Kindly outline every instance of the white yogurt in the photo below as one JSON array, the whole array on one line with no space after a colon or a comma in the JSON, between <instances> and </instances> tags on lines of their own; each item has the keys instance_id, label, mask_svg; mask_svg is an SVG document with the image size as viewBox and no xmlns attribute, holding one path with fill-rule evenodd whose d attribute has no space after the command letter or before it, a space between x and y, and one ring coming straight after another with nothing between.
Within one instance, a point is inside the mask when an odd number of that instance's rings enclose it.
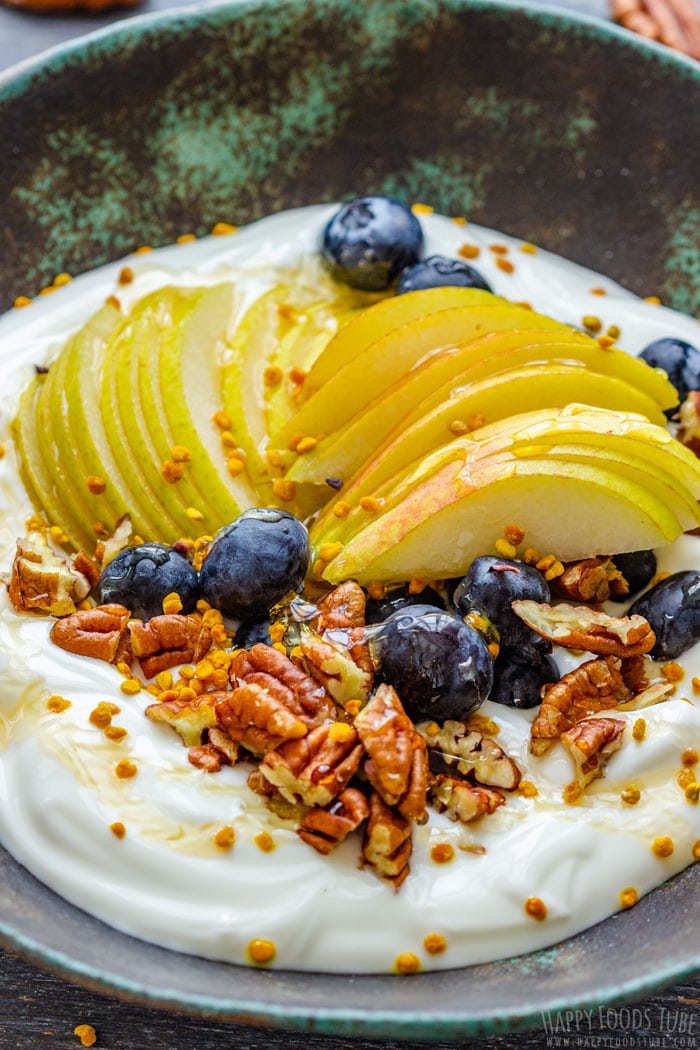
<instances>
[{"instance_id":1,"label":"white yogurt","mask_svg":"<svg viewBox=\"0 0 700 1050\"><path fill-rule=\"evenodd\" d=\"M3 591L0 596L0 841L22 864L61 895L119 929L170 948L236 963L248 962L247 947L252 938L270 939L276 946L275 965L290 969L356 972L390 972L399 953L416 953L425 969L468 965L536 949L578 932L620 909L620 892L632 886L641 896L692 862L692 847L700 838L700 807L688 803L675 780L684 748L700 748L700 711L693 701L691 676L700 676L700 645L684 655L685 678L672 700L642 712L648 729L644 742L633 741L630 727L640 713L616 713L628 723L622 747L577 807L562 803L562 789L574 779L572 763L559 745L539 761L528 755L528 730L533 714L486 703L481 710L502 727L497 739L539 790L534 799L510 794L506 806L473 826L456 825L433 813L429 824L415 829L411 874L398 893L358 866L359 841L354 835L328 858L300 842L292 827L277 820L244 784L250 767L233 767L211 776L192 767L176 733L143 717L149 694L127 697L118 689L123 678L107 664L66 654L49 643L49 620L16 614ZM319 232L334 208L322 206L274 216L229 237L211 238L127 260L137 276L133 284L116 288L119 263L81 277L50 296L0 319L0 442L7 451L0 463L0 571L7 571L31 507L21 485L9 431L18 395L37 365L50 359L74 330L116 290L125 307L158 286L235 280L241 309L300 266L311 284L318 276L314 252ZM471 225L464 227L438 216L422 216L429 253L453 253L466 241L481 248L476 264L498 293L577 325L589 314L621 329L619 344L632 353L664 334L697 341L698 322L639 300L606 279L549 254L522 252L521 242ZM673 570L700 565L700 541L686 536L660 555L660 568ZM87 716L104 699L122 708L112 721L129 732L122 743L109 742ZM454 860L440 866L430 859L431 846L446 841L456 846ZM526 914L524 904L532 896L544 901L548 917L540 923ZM213 843L218 829L234 826L235 846L226 852ZM119 781L113 767L123 757L138 765L137 777ZM661 860L650 845L662 835L673 838L674 854ZM514 272L500 270L491 244L507 245ZM425 952L424 938L441 934L448 945L440 956ZM638 806L624 806L619 793L632 783L642 790ZM45 702L54 693L72 701L69 710L50 714ZM271 832L276 849L263 853L254 842L261 830ZM109 827L120 820L127 834L118 840Z\"/></svg>"}]
</instances>

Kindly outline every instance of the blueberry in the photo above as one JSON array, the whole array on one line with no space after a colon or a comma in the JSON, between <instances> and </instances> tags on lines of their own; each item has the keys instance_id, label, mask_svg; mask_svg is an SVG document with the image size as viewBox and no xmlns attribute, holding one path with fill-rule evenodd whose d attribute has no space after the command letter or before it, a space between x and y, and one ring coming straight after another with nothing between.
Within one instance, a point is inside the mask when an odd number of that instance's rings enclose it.
<instances>
[{"instance_id":1,"label":"blueberry","mask_svg":"<svg viewBox=\"0 0 700 1050\"><path fill-rule=\"evenodd\" d=\"M482 556L473 561L466 575L455 591L453 600L456 607L463 616L471 612L484 614L498 628L502 648L517 648L525 644L530 648L547 649L547 644L530 630L513 612L511 606L512 602L520 599L531 600L541 603L549 603L551 599L549 587L542 574L533 567L523 562L491 556Z\"/></svg>"},{"instance_id":2,"label":"blueberry","mask_svg":"<svg viewBox=\"0 0 700 1050\"><path fill-rule=\"evenodd\" d=\"M413 291L437 287L452 286L480 289L489 292L493 291L485 279L476 269L459 260L440 255L434 255L406 269L402 274L396 290L397 295Z\"/></svg>"},{"instance_id":3,"label":"blueberry","mask_svg":"<svg viewBox=\"0 0 700 1050\"><path fill-rule=\"evenodd\" d=\"M245 512L233 522L219 531L210 546L200 572L200 579L203 597L213 606L229 616L245 621L258 622L267 618L270 609L288 593L300 589L307 571L309 558L309 542L307 530L299 520L287 512L273 508L253 508Z\"/></svg>"},{"instance_id":4,"label":"blueberry","mask_svg":"<svg viewBox=\"0 0 700 1050\"><path fill-rule=\"evenodd\" d=\"M417 721L431 719L441 722L447 719L463 720L488 697L493 681L493 661L485 642L475 631L453 614L426 605L409 607L394 613L382 624L372 629L370 636L370 651L381 678L396 689L410 717Z\"/></svg>"},{"instance_id":5,"label":"blueberry","mask_svg":"<svg viewBox=\"0 0 700 1050\"><path fill-rule=\"evenodd\" d=\"M386 289L400 272L418 261L422 250L423 236L420 224L409 208L402 203L387 197L360 197L342 206L329 222L323 234L322 251L334 277L353 287L372 291Z\"/></svg>"},{"instance_id":6,"label":"blueberry","mask_svg":"<svg viewBox=\"0 0 700 1050\"><path fill-rule=\"evenodd\" d=\"M270 646L273 644L269 632L271 621L268 619L261 622L252 622L242 623L236 632L233 643L236 648L240 648L248 650L257 644L264 644Z\"/></svg>"},{"instance_id":7,"label":"blueberry","mask_svg":"<svg viewBox=\"0 0 700 1050\"><path fill-rule=\"evenodd\" d=\"M612 560L617 569L621 572L628 584L629 590L627 594L613 597L613 601L625 601L639 592L648 585L657 572L657 559L652 549L624 554L615 555Z\"/></svg>"},{"instance_id":8,"label":"blueberry","mask_svg":"<svg viewBox=\"0 0 700 1050\"><path fill-rule=\"evenodd\" d=\"M433 606L444 611L444 603L440 595L430 587L425 587L419 594L410 594L407 586L402 586L388 592L384 598L380 599L369 598L366 603L365 620L368 625L377 624L387 619L391 614L404 608L419 605Z\"/></svg>"},{"instance_id":9,"label":"blueberry","mask_svg":"<svg viewBox=\"0 0 700 1050\"><path fill-rule=\"evenodd\" d=\"M700 640L700 573L695 571L682 571L674 574L658 583L633 603L628 611L628 615L640 615L647 619L656 636L656 643L650 654L654 659L673 660Z\"/></svg>"},{"instance_id":10,"label":"blueberry","mask_svg":"<svg viewBox=\"0 0 700 1050\"><path fill-rule=\"evenodd\" d=\"M679 401L684 401L689 391L700 389L700 350L686 341L676 338L667 337L656 340L643 349L638 355L650 365L663 369L678 393ZM676 409L666 411L666 415L670 417L675 414Z\"/></svg>"},{"instance_id":11,"label":"blueberry","mask_svg":"<svg viewBox=\"0 0 700 1050\"><path fill-rule=\"evenodd\" d=\"M541 702L541 686L560 680L560 673L555 661L540 648L536 649L521 648L515 649L502 648L495 663L494 672L494 683L489 698L494 702L521 709L532 708Z\"/></svg>"},{"instance_id":12,"label":"blueberry","mask_svg":"<svg viewBox=\"0 0 700 1050\"><path fill-rule=\"evenodd\" d=\"M172 548L158 543L145 543L122 550L103 570L97 585L98 603L103 604L123 604L135 617L146 620L163 613L162 602L167 595L174 592L178 594L182 603L182 613L192 612L200 595L198 574L185 556Z\"/></svg>"}]
</instances>

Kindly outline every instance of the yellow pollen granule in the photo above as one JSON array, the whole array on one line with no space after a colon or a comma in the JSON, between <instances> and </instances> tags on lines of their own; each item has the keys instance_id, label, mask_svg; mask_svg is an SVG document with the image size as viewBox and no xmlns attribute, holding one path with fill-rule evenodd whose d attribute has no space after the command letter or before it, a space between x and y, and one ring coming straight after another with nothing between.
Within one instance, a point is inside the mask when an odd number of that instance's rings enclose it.
<instances>
[{"instance_id":1,"label":"yellow pollen granule","mask_svg":"<svg viewBox=\"0 0 700 1050\"><path fill-rule=\"evenodd\" d=\"M681 768L676 775L676 782L681 789L685 791L685 789L695 782L695 772L688 768Z\"/></svg>"},{"instance_id":2,"label":"yellow pollen granule","mask_svg":"<svg viewBox=\"0 0 700 1050\"><path fill-rule=\"evenodd\" d=\"M129 266L124 266L120 271L118 278L118 283L121 285L127 285L133 282L134 278L133 270Z\"/></svg>"},{"instance_id":3,"label":"yellow pollen granule","mask_svg":"<svg viewBox=\"0 0 700 1050\"><path fill-rule=\"evenodd\" d=\"M217 222L212 228L211 233L216 236L224 236L234 234L238 231L239 227L225 222Z\"/></svg>"},{"instance_id":4,"label":"yellow pollen granule","mask_svg":"<svg viewBox=\"0 0 700 1050\"><path fill-rule=\"evenodd\" d=\"M669 836L665 836L654 839L651 848L653 853L660 858L668 858L673 854L674 850L673 840Z\"/></svg>"},{"instance_id":5,"label":"yellow pollen granule","mask_svg":"<svg viewBox=\"0 0 700 1050\"><path fill-rule=\"evenodd\" d=\"M202 621L203 626L210 627L223 622L223 616L220 610L211 608L210 608L203 612Z\"/></svg>"},{"instance_id":6,"label":"yellow pollen granule","mask_svg":"<svg viewBox=\"0 0 700 1050\"><path fill-rule=\"evenodd\" d=\"M300 439L296 445L295 451L300 455L312 451L317 446L318 442L316 438L308 436L305 436Z\"/></svg>"},{"instance_id":7,"label":"yellow pollen granule","mask_svg":"<svg viewBox=\"0 0 700 1050\"><path fill-rule=\"evenodd\" d=\"M615 339L610 336L606 334L607 335L599 335L596 340L601 349L606 350L610 349L615 343Z\"/></svg>"},{"instance_id":8,"label":"yellow pollen granule","mask_svg":"<svg viewBox=\"0 0 700 1050\"><path fill-rule=\"evenodd\" d=\"M420 594L427 587L429 582L426 578L418 577L414 577L409 582L409 594L414 595Z\"/></svg>"},{"instance_id":9,"label":"yellow pollen granule","mask_svg":"<svg viewBox=\"0 0 700 1050\"><path fill-rule=\"evenodd\" d=\"M92 494L97 495L104 493L106 486L106 482L102 477L91 475L86 478L86 485L88 489Z\"/></svg>"},{"instance_id":10,"label":"yellow pollen granule","mask_svg":"<svg viewBox=\"0 0 700 1050\"><path fill-rule=\"evenodd\" d=\"M338 542L323 543L319 549L319 557L328 564L330 562L339 555L343 548L343 543Z\"/></svg>"},{"instance_id":11,"label":"yellow pollen granule","mask_svg":"<svg viewBox=\"0 0 700 1050\"><path fill-rule=\"evenodd\" d=\"M237 444L236 440L231 430L221 431L220 438L221 446L232 454L231 450L238 450L239 458L243 458L243 454L236 448Z\"/></svg>"},{"instance_id":12,"label":"yellow pollen granule","mask_svg":"<svg viewBox=\"0 0 700 1050\"><path fill-rule=\"evenodd\" d=\"M540 554L538 550L534 547L530 547L524 552L523 559L526 563L531 565L535 565L539 562L540 558Z\"/></svg>"},{"instance_id":13,"label":"yellow pollen granule","mask_svg":"<svg viewBox=\"0 0 700 1050\"><path fill-rule=\"evenodd\" d=\"M661 299L656 296L650 296L646 297L645 296L643 301L649 304L654 305L661 305Z\"/></svg>"},{"instance_id":14,"label":"yellow pollen granule","mask_svg":"<svg viewBox=\"0 0 700 1050\"><path fill-rule=\"evenodd\" d=\"M695 861L700 860L700 840L697 840L694 844L692 848L692 855Z\"/></svg>"},{"instance_id":15,"label":"yellow pollen granule","mask_svg":"<svg viewBox=\"0 0 700 1050\"><path fill-rule=\"evenodd\" d=\"M23 308L29 306L32 302L31 298L24 296L19 296L15 298L15 299L13 304L15 308Z\"/></svg>"},{"instance_id":16,"label":"yellow pollen granule","mask_svg":"<svg viewBox=\"0 0 700 1050\"><path fill-rule=\"evenodd\" d=\"M699 760L697 749L688 747L682 752L681 757L682 764L689 767L697 764Z\"/></svg>"},{"instance_id":17,"label":"yellow pollen granule","mask_svg":"<svg viewBox=\"0 0 700 1050\"><path fill-rule=\"evenodd\" d=\"M346 702L345 707L346 712L352 717L356 716L359 712L361 707L361 703L358 699L354 699Z\"/></svg>"},{"instance_id":18,"label":"yellow pollen granule","mask_svg":"<svg viewBox=\"0 0 700 1050\"><path fill-rule=\"evenodd\" d=\"M646 722L644 718L639 718L635 720L632 729L632 737L636 742L640 742L644 740L646 735Z\"/></svg>"},{"instance_id":19,"label":"yellow pollen granule","mask_svg":"<svg viewBox=\"0 0 700 1050\"><path fill-rule=\"evenodd\" d=\"M552 554L549 554L539 559L536 565L537 570L543 573L547 571L556 561L556 557Z\"/></svg>"},{"instance_id":20,"label":"yellow pollen granule","mask_svg":"<svg viewBox=\"0 0 700 1050\"><path fill-rule=\"evenodd\" d=\"M500 244L493 244L489 246L489 250L493 253L497 255L507 255L509 251L508 245Z\"/></svg>"},{"instance_id":21,"label":"yellow pollen granule","mask_svg":"<svg viewBox=\"0 0 700 1050\"><path fill-rule=\"evenodd\" d=\"M491 736L497 736L500 732L500 726L492 719L486 716L479 714L475 714L468 719L468 729L478 732L482 735Z\"/></svg>"},{"instance_id":22,"label":"yellow pollen granule","mask_svg":"<svg viewBox=\"0 0 700 1050\"><path fill-rule=\"evenodd\" d=\"M122 727L112 725L108 725L104 730L104 735L113 742L118 743L124 740L128 735L128 731Z\"/></svg>"},{"instance_id":23,"label":"yellow pollen granule","mask_svg":"<svg viewBox=\"0 0 700 1050\"><path fill-rule=\"evenodd\" d=\"M328 740L339 743L346 743L353 739L355 735L354 729L348 724L340 722L336 722L330 727Z\"/></svg>"},{"instance_id":24,"label":"yellow pollen granule","mask_svg":"<svg viewBox=\"0 0 700 1050\"><path fill-rule=\"evenodd\" d=\"M685 675L683 669L677 662L670 662L665 664L661 668L661 673L668 682L676 683L681 681Z\"/></svg>"},{"instance_id":25,"label":"yellow pollen granule","mask_svg":"<svg viewBox=\"0 0 700 1050\"><path fill-rule=\"evenodd\" d=\"M126 830L125 826L122 822L118 821L110 824L110 830L116 838L121 839L125 838Z\"/></svg>"},{"instance_id":26,"label":"yellow pollen granule","mask_svg":"<svg viewBox=\"0 0 700 1050\"><path fill-rule=\"evenodd\" d=\"M263 381L265 386L269 387L273 387L279 384L283 378L283 371L279 366L271 365L265 368L263 372Z\"/></svg>"},{"instance_id":27,"label":"yellow pollen granule","mask_svg":"<svg viewBox=\"0 0 700 1050\"><path fill-rule=\"evenodd\" d=\"M136 695L140 693L142 686L140 681L135 678L131 678L122 682L120 686L121 692L127 695Z\"/></svg>"},{"instance_id":28,"label":"yellow pollen granule","mask_svg":"<svg viewBox=\"0 0 700 1050\"><path fill-rule=\"evenodd\" d=\"M350 504L342 500L335 503L333 507L333 514L340 519L346 518L349 514L351 510Z\"/></svg>"},{"instance_id":29,"label":"yellow pollen granule","mask_svg":"<svg viewBox=\"0 0 700 1050\"><path fill-rule=\"evenodd\" d=\"M458 250L458 255L468 259L476 259L480 254L480 248L476 245L465 243Z\"/></svg>"},{"instance_id":30,"label":"yellow pollen granule","mask_svg":"<svg viewBox=\"0 0 700 1050\"><path fill-rule=\"evenodd\" d=\"M199 694L196 689L194 680L191 685L178 688L178 698L183 701L187 701L194 700Z\"/></svg>"},{"instance_id":31,"label":"yellow pollen granule","mask_svg":"<svg viewBox=\"0 0 700 1050\"><path fill-rule=\"evenodd\" d=\"M278 501L285 502L291 502L295 499L296 489L295 482L277 477L273 482L272 486L273 494Z\"/></svg>"},{"instance_id":32,"label":"yellow pollen granule","mask_svg":"<svg viewBox=\"0 0 700 1050\"><path fill-rule=\"evenodd\" d=\"M223 431L230 431L233 425L233 421L229 413L223 410L219 410L212 415L212 420L219 429Z\"/></svg>"},{"instance_id":33,"label":"yellow pollen granule","mask_svg":"<svg viewBox=\"0 0 700 1050\"><path fill-rule=\"evenodd\" d=\"M685 799L692 804L697 804L700 800L700 785L696 782L691 782L685 789Z\"/></svg>"},{"instance_id":34,"label":"yellow pollen granule","mask_svg":"<svg viewBox=\"0 0 700 1050\"><path fill-rule=\"evenodd\" d=\"M462 216L456 216L451 218L451 222L459 226L464 226L468 224L466 218Z\"/></svg>"},{"instance_id":35,"label":"yellow pollen granule","mask_svg":"<svg viewBox=\"0 0 700 1050\"><path fill-rule=\"evenodd\" d=\"M171 592L162 599L162 610L165 615L174 615L180 613L183 607L180 597L176 592Z\"/></svg>"},{"instance_id":36,"label":"yellow pollen granule","mask_svg":"<svg viewBox=\"0 0 700 1050\"><path fill-rule=\"evenodd\" d=\"M192 453L187 447L180 445L175 445L170 450L170 456L173 461L179 463L189 462L192 458Z\"/></svg>"},{"instance_id":37,"label":"yellow pollen granule","mask_svg":"<svg viewBox=\"0 0 700 1050\"><path fill-rule=\"evenodd\" d=\"M51 294L56 291L56 287L52 285L42 288L39 293L39 296L46 296Z\"/></svg>"},{"instance_id":38,"label":"yellow pollen granule","mask_svg":"<svg viewBox=\"0 0 700 1050\"><path fill-rule=\"evenodd\" d=\"M637 890L633 887L629 887L620 892L620 904L623 909L629 909L638 903L639 897Z\"/></svg>"},{"instance_id":39,"label":"yellow pollen granule","mask_svg":"<svg viewBox=\"0 0 700 1050\"><path fill-rule=\"evenodd\" d=\"M184 244L194 242L197 238L195 234L182 234L176 238L176 244Z\"/></svg>"},{"instance_id":40,"label":"yellow pollen granule","mask_svg":"<svg viewBox=\"0 0 700 1050\"><path fill-rule=\"evenodd\" d=\"M53 713L60 713L66 710L72 706L71 701L68 700L58 695L52 695L47 702L47 709Z\"/></svg>"},{"instance_id":41,"label":"yellow pollen granule","mask_svg":"<svg viewBox=\"0 0 700 1050\"><path fill-rule=\"evenodd\" d=\"M239 476L245 470L244 464L238 456L230 456L227 460L226 465L228 473L233 477Z\"/></svg>"},{"instance_id":42,"label":"yellow pollen granule","mask_svg":"<svg viewBox=\"0 0 700 1050\"><path fill-rule=\"evenodd\" d=\"M495 541L494 547L497 553L502 557L508 559L513 559L516 557L517 551L516 547L505 539L500 538Z\"/></svg>"},{"instance_id":43,"label":"yellow pollen granule","mask_svg":"<svg viewBox=\"0 0 700 1050\"><path fill-rule=\"evenodd\" d=\"M269 853L273 851L276 847L274 840L268 832L260 832L254 839L256 846L263 852Z\"/></svg>"},{"instance_id":44,"label":"yellow pollen granule","mask_svg":"<svg viewBox=\"0 0 700 1050\"><path fill-rule=\"evenodd\" d=\"M610 325L607 330L607 335L614 340L616 340L620 337L621 333L621 329L616 325Z\"/></svg>"},{"instance_id":45,"label":"yellow pollen granule","mask_svg":"<svg viewBox=\"0 0 700 1050\"><path fill-rule=\"evenodd\" d=\"M433 737L437 735L440 731L440 727L438 723L431 721L427 726L425 731L428 736Z\"/></svg>"},{"instance_id":46,"label":"yellow pollen granule","mask_svg":"<svg viewBox=\"0 0 700 1050\"><path fill-rule=\"evenodd\" d=\"M100 729L105 729L110 723L114 713L112 704L105 702L101 702L93 709L88 717L89 722Z\"/></svg>"},{"instance_id":47,"label":"yellow pollen granule","mask_svg":"<svg viewBox=\"0 0 700 1050\"><path fill-rule=\"evenodd\" d=\"M276 947L273 941L257 938L250 941L248 945L248 955L251 961L258 964L265 964L270 962L275 958L276 952Z\"/></svg>"},{"instance_id":48,"label":"yellow pollen granule","mask_svg":"<svg viewBox=\"0 0 700 1050\"><path fill-rule=\"evenodd\" d=\"M153 251L153 247L150 245L142 245L134 250L133 255L139 256L151 253Z\"/></svg>"},{"instance_id":49,"label":"yellow pollen granule","mask_svg":"<svg viewBox=\"0 0 700 1050\"><path fill-rule=\"evenodd\" d=\"M583 326L589 331L593 333L601 332L602 324L601 319L594 315L585 315L582 319Z\"/></svg>"},{"instance_id":50,"label":"yellow pollen granule","mask_svg":"<svg viewBox=\"0 0 700 1050\"><path fill-rule=\"evenodd\" d=\"M641 795L639 788L635 785L629 785L621 792L620 797L622 802L629 806L634 806L640 801Z\"/></svg>"},{"instance_id":51,"label":"yellow pollen granule","mask_svg":"<svg viewBox=\"0 0 700 1050\"><path fill-rule=\"evenodd\" d=\"M94 1045L97 1039L97 1036L94 1027L88 1024L80 1024L73 1029L73 1034L79 1038L83 1047L90 1047Z\"/></svg>"},{"instance_id":52,"label":"yellow pollen granule","mask_svg":"<svg viewBox=\"0 0 700 1050\"><path fill-rule=\"evenodd\" d=\"M269 628L269 632L270 638L273 643L283 641L286 631L284 624L280 623L272 623Z\"/></svg>"},{"instance_id":53,"label":"yellow pollen granule","mask_svg":"<svg viewBox=\"0 0 700 1050\"><path fill-rule=\"evenodd\" d=\"M607 295L607 290L601 287L597 287L590 290L590 294L601 297Z\"/></svg>"},{"instance_id":54,"label":"yellow pollen granule","mask_svg":"<svg viewBox=\"0 0 700 1050\"><path fill-rule=\"evenodd\" d=\"M181 480L184 476L184 466L171 460L165 460L161 467L161 475L166 482L170 484L174 484Z\"/></svg>"},{"instance_id":55,"label":"yellow pollen granule","mask_svg":"<svg viewBox=\"0 0 700 1050\"><path fill-rule=\"evenodd\" d=\"M275 642L272 647L278 651L286 655L287 650L285 645L281 642Z\"/></svg>"},{"instance_id":56,"label":"yellow pollen granule","mask_svg":"<svg viewBox=\"0 0 700 1050\"><path fill-rule=\"evenodd\" d=\"M438 843L431 848L430 853L431 860L437 864L443 864L448 863L454 859L455 853L454 847L449 843Z\"/></svg>"},{"instance_id":57,"label":"yellow pollen granule","mask_svg":"<svg viewBox=\"0 0 700 1050\"><path fill-rule=\"evenodd\" d=\"M381 501L373 497L362 497L360 500L360 507L368 513L377 513L381 506Z\"/></svg>"},{"instance_id":58,"label":"yellow pollen granule","mask_svg":"<svg viewBox=\"0 0 700 1050\"><path fill-rule=\"evenodd\" d=\"M447 947L447 942L444 936L436 933L428 934L424 939L423 946L426 952L431 955L435 955L443 953Z\"/></svg>"},{"instance_id":59,"label":"yellow pollen granule","mask_svg":"<svg viewBox=\"0 0 700 1050\"><path fill-rule=\"evenodd\" d=\"M535 897L531 897L526 900L524 907L525 912L532 918L538 921L542 921L546 919L547 915L547 908L543 901L539 898Z\"/></svg>"},{"instance_id":60,"label":"yellow pollen granule","mask_svg":"<svg viewBox=\"0 0 700 1050\"><path fill-rule=\"evenodd\" d=\"M486 422L486 419L483 413L477 412L468 417L467 424L470 432L477 430L484 426Z\"/></svg>"},{"instance_id":61,"label":"yellow pollen granule","mask_svg":"<svg viewBox=\"0 0 700 1050\"><path fill-rule=\"evenodd\" d=\"M695 693L700 693L700 678L694 676L691 680L692 688Z\"/></svg>"},{"instance_id":62,"label":"yellow pollen granule","mask_svg":"<svg viewBox=\"0 0 700 1050\"><path fill-rule=\"evenodd\" d=\"M233 827L229 825L222 828L218 831L214 837L214 844L220 849L225 850L229 850L233 847L235 840L235 832Z\"/></svg>"},{"instance_id":63,"label":"yellow pollen granule","mask_svg":"<svg viewBox=\"0 0 700 1050\"><path fill-rule=\"evenodd\" d=\"M453 419L448 425L448 430L453 434L459 436L469 432L469 427L467 423L460 419Z\"/></svg>"},{"instance_id":64,"label":"yellow pollen granule","mask_svg":"<svg viewBox=\"0 0 700 1050\"><path fill-rule=\"evenodd\" d=\"M193 521L200 522L204 520L204 516L202 512L196 508L192 507L186 508L185 513L189 520Z\"/></svg>"},{"instance_id":65,"label":"yellow pollen granule","mask_svg":"<svg viewBox=\"0 0 700 1050\"><path fill-rule=\"evenodd\" d=\"M308 374L304 369L295 366L290 369L289 373L289 377L292 382L296 384L302 384L305 380Z\"/></svg>"},{"instance_id":66,"label":"yellow pollen granule","mask_svg":"<svg viewBox=\"0 0 700 1050\"><path fill-rule=\"evenodd\" d=\"M504 272L510 274L514 272L515 267L513 263L506 259L502 257L498 257L496 260L496 264L499 269Z\"/></svg>"},{"instance_id":67,"label":"yellow pollen granule","mask_svg":"<svg viewBox=\"0 0 700 1050\"><path fill-rule=\"evenodd\" d=\"M60 526L51 526L49 529L49 534L54 543L60 546L68 542L67 534L62 530Z\"/></svg>"},{"instance_id":68,"label":"yellow pollen granule","mask_svg":"<svg viewBox=\"0 0 700 1050\"><path fill-rule=\"evenodd\" d=\"M556 559L553 564L544 572L545 580L550 581L557 578L565 572L564 565Z\"/></svg>"},{"instance_id":69,"label":"yellow pollen granule","mask_svg":"<svg viewBox=\"0 0 700 1050\"><path fill-rule=\"evenodd\" d=\"M382 582L376 581L374 582L370 582L367 587L367 591L370 598L376 601L382 600L386 595L386 587Z\"/></svg>"},{"instance_id":70,"label":"yellow pollen granule","mask_svg":"<svg viewBox=\"0 0 700 1050\"><path fill-rule=\"evenodd\" d=\"M417 956L411 952L404 952L396 957L394 965L395 973L403 975L408 975L418 973L421 968L421 963Z\"/></svg>"},{"instance_id":71,"label":"yellow pollen granule","mask_svg":"<svg viewBox=\"0 0 700 1050\"><path fill-rule=\"evenodd\" d=\"M518 789L520 794L525 798L537 797L539 793L537 787L532 782L525 780L520 782Z\"/></svg>"},{"instance_id":72,"label":"yellow pollen granule","mask_svg":"<svg viewBox=\"0 0 700 1050\"><path fill-rule=\"evenodd\" d=\"M137 766L131 761L126 759L122 759L115 765L115 775L120 779L130 779L136 776L138 772Z\"/></svg>"},{"instance_id":73,"label":"yellow pollen granule","mask_svg":"<svg viewBox=\"0 0 700 1050\"><path fill-rule=\"evenodd\" d=\"M537 247L533 244L529 242L525 242L521 244L519 250L525 254L534 255L537 253Z\"/></svg>"},{"instance_id":74,"label":"yellow pollen granule","mask_svg":"<svg viewBox=\"0 0 700 1050\"><path fill-rule=\"evenodd\" d=\"M525 535L525 531L517 524L507 525L504 531L504 535L507 541L516 546L523 542Z\"/></svg>"},{"instance_id":75,"label":"yellow pollen granule","mask_svg":"<svg viewBox=\"0 0 700 1050\"><path fill-rule=\"evenodd\" d=\"M576 804L581 798L583 794L583 787L577 782L571 782L564 790L562 794L563 801L570 805Z\"/></svg>"}]
</instances>

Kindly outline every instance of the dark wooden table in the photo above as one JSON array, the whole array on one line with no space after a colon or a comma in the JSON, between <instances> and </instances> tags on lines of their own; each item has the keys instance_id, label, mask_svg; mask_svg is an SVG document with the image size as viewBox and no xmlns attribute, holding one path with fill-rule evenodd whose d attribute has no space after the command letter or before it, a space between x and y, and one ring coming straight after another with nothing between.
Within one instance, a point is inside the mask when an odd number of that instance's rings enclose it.
<instances>
[{"instance_id":1,"label":"dark wooden table","mask_svg":"<svg viewBox=\"0 0 700 1050\"><path fill-rule=\"evenodd\" d=\"M340 1050L398 1050L398 1043L356 1040L259 1029L183 1017L173 1013L146 1009L89 992L41 971L10 954L0 951L0 1050L59 1050L81 1046L72 1029L85 1022L97 1030L99 1050L213 1050L226 1047L236 1050ZM463 1042L461 1046L513 1050L540 1050L545 1047L609 1047L627 1050L671 1050L700 1049L700 978L629 1007L601 1011L590 1017L560 1017L553 1019L554 1032L543 1027L524 1033ZM69 16L36 16L0 7L0 70L63 41L127 16L130 12L121 12L99 17ZM606 17L607 0L559 0L559 5ZM147 11L182 6L186 0L150 0L138 10ZM446 1047L454 1044L414 1044L415 1047Z\"/></svg>"}]
</instances>

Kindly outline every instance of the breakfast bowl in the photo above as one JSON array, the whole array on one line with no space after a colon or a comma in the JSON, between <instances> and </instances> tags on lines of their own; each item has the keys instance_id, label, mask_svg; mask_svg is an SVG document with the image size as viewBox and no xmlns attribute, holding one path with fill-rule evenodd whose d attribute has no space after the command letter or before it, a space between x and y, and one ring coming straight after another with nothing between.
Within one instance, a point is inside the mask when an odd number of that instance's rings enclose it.
<instances>
[{"instance_id":1,"label":"breakfast bowl","mask_svg":"<svg viewBox=\"0 0 700 1050\"><path fill-rule=\"evenodd\" d=\"M616 297L610 281L691 317L700 307L700 262L695 228L700 207L695 160L687 144L698 139L700 72L697 64L597 21L544 7L449 0L371 0L360 8L343 0L269 3L251 1L135 18L19 67L0 80L0 135L5 151L0 221L5 249L0 284L0 307L15 308L8 333L21 354L22 330L14 316L57 318L56 332L64 331L69 279L129 256L117 269L124 287L155 247L173 245L169 256L212 233L220 243L240 226L292 209L378 194L410 203L429 227L431 210L454 218L452 228L473 248L472 223L504 232L488 265L496 276L509 274L539 246L601 275L599 288ZM338 938L336 964L305 966L305 971L238 965L177 951L177 935L160 939L122 920L128 909L128 887L94 915L89 899L52 877L49 845L65 834L84 869L94 865L96 883L109 875L90 841L93 825L80 827L58 803L41 817L48 860L21 865L22 849L12 837L11 854L0 848L0 936L7 947L75 982L144 1003L222 1019L366 1036L455 1039L536 1024L543 1015L636 998L661 985L690 976L699 968L697 871L690 866L627 909L538 951L498 952L488 961L418 973L366 973ZM318 239L333 207L299 214ZM293 904L276 885L273 905L282 913ZM555 271L548 271L543 296L557 294ZM274 231L266 247L268 266L276 265ZM306 895L309 916L329 910ZM203 903L195 881L190 902L195 914ZM102 295L88 279L74 288ZM578 326L597 332L588 314ZM297 930L313 957L308 933ZM570 862L573 883L580 854Z\"/></svg>"}]
</instances>

